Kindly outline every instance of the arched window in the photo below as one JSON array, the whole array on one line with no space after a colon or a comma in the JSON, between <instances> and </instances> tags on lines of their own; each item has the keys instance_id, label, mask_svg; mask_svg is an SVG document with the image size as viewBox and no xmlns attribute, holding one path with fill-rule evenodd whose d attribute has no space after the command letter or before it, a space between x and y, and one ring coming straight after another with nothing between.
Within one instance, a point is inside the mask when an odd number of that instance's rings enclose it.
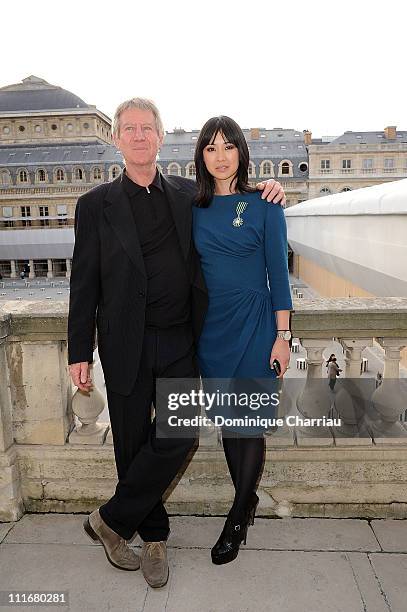
<instances>
[{"instance_id":1,"label":"arched window","mask_svg":"<svg viewBox=\"0 0 407 612\"><path fill-rule=\"evenodd\" d=\"M186 167L186 173L189 178L195 178L196 174L195 162L189 162Z\"/></svg>"},{"instance_id":2,"label":"arched window","mask_svg":"<svg viewBox=\"0 0 407 612\"><path fill-rule=\"evenodd\" d=\"M115 166L111 166L109 169L109 180L113 180L119 176L120 172L120 167L116 165Z\"/></svg>"},{"instance_id":3,"label":"arched window","mask_svg":"<svg viewBox=\"0 0 407 612\"><path fill-rule=\"evenodd\" d=\"M282 175L289 175L290 173L290 167L288 162L283 162L281 167L281 171Z\"/></svg>"},{"instance_id":4,"label":"arched window","mask_svg":"<svg viewBox=\"0 0 407 612\"><path fill-rule=\"evenodd\" d=\"M273 176L272 175L272 165L271 161L267 160L265 160L261 162L260 167L260 176L265 177Z\"/></svg>"},{"instance_id":5,"label":"arched window","mask_svg":"<svg viewBox=\"0 0 407 612\"><path fill-rule=\"evenodd\" d=\"M99 167L95 167L93 170L93 179L96 180L100 180L101 178L101 169Z\"/></svg>"},{"instance_id":6,"label":"arched window","mask_svg":"<svg viewBox=\"0 0 407 612\"><path fill-rule=\"evenodd\" d=\"M256 171L255 164L251 161L249 161L248 172L248 176L251 177L255 177L256 175Z\"/></svg>"},{"instance_id":7,"label":"arched window","mask_svg":"<svg viewBox=\"0 0 407 612\"><path fill-rule=\"evenodd\" d=\"M26 170L24 169L22 170L20 170L18 176L20 184L21 183L27 183L28 181L28 174Z\"/></svg>"},{"instance_id":8,"label":"arched window","mask_svg":"<svg viewBox=\"0 0 407 612\"><path fill-rule=\"evenodd\" d=\"M38 182L45 182L46 180L46 173L44 169L39 169L37 172L37 178Z\"/></svg>"},{"instance_id":9,"label":"arched window","mask_svg":"<svg viewBox=\"0 0 407 612\"><path fill-rule=\"evenodd\" d=\"M83 170L80 168L75 168L74 173L75 180L82 181L83 179Z\"/></svg>"},{"instance_id":10,"label":"arched window","mask_svg":"<svg viewBox=\"0 0 407 612\"><path fill-rule=\"evenodd\" d=\"M167 171L169 175L172 175L181 176L181 168L178 163L173 162L168 165Z\"/></svg>"},{"instance_id":11,"label":"arched window","mask_svg":"<svg viewBox=\"0 0 407 612\"><path fill-rule=\"evenodd\" d=\"M340 191L343 192L347 192L351 191L351 188L349 187L345 187Z\"/></svg>"},{"instance_id":12,"label":"arched window","mask_svg":"<svg viewBox=\"0 0 407 612\"><path fill-rule=\"evenodd\" d=\"M320 193L323 195L327 195L331 193L331 190L327 187L323 187L320 189Z\"/></svg>"},{"instance_id":13,"label":"arched window","mask_svg":"<svg viewBox=\"0 0 407 612\"><path fill-rule=\"evenodd\" d=\"M60 182L65 180L65 174L63 169L59 168L56 172L56 180Z\"/></svg>"}]
</instances>

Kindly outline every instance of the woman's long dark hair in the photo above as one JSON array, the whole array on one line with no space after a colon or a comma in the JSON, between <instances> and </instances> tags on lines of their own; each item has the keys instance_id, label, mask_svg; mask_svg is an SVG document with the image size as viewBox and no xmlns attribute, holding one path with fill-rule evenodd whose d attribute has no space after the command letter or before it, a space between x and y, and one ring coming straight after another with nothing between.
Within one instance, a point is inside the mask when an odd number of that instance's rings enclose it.
<instances>
[{"instance_id":1,"label":"woman's long dark hair","mask_svg":"<svg viewBox=\"0 0 407 612\"><path fill-rule=\"evenodd\" d=\"M250 186L248 182L249 150L242 130L238 124L232 119L226 116L218 116L210 119L206 122L201 131L197 141L194 158L196 171L196 180L198 188L198 193L195 199L196 205L200 207L208 207L213 197L215 189L215 182L214 178L208 171L205 164L203 156L203 151L208 144L213 144L218 133L222 134L226 142L232 143L237 147L239 155L239 163L235 181L235 188L238 193L249 192L253 192L257 190Z\"/></svg>"}]
</instances>

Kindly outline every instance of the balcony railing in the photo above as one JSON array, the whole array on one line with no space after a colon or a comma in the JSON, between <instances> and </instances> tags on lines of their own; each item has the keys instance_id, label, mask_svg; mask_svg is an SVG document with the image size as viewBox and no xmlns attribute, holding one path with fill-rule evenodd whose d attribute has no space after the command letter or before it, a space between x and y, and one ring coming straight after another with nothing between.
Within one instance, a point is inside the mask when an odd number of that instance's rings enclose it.
<instances>
[{"instance_id":1,"label":"balcony railing","mask_svg":"<svg viewBox=\"0 0 407 612\"><path fill-rule=\"evenodd\" d=\"M296 340L292 348L291 368L282 388L279 416L290 415L304 422L294 426L284 425L267 437L267 451L260 489L263 514L274 515L280 506L294 516L405 516L407 509L407 430L403 421L406 407L405 379L400 378L400 352L407 344L407 298L303 299L296 290L292 323ZM68 376L66 343L67 304L63 302L9 302L0 311L0 462L1 466L0 521L16 520L26 511L83 512L93 509L115 491L116 475L110 425L99 418L105 408L102 379L89 395L73 390ZM217 514L226 511L233 496L233 488L227 474L217 429L213 427L201 433L199 448L167 502L170 512ZM381 384L377 386L364 374L362 351L376 342L383 348L384 369ZM326 350L334 340L343 348L341 384L331 394L326 381ZM326 418L335 421L313 429L305 424L304 420Z\"/></svg>"}]
</instances>

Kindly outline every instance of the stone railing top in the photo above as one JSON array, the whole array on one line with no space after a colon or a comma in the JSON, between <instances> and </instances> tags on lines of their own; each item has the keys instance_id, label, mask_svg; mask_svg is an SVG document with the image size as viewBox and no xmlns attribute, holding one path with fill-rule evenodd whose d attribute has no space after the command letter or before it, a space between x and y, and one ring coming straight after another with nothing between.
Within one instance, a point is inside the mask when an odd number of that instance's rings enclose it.
<instances>
[{"instance_id":1,"label":"stone railing top","mask_svg":"<svg viewBox=\"0 0 407 612\"><path fill-rule=\"evenodd\" d=\"M358 338L373 337L407 337L407 298L397 297L356 298L320 298L306 299L294 298L294 310L292 318L293 335L297 337L312 338L352 337ZM18 336L32 336L38 339L45 339L47 335L52 339L66 339L68 306L67 301L33 301L25 300L17 301L4 301L0 307L0 338L7 335Z\"/></svg>"}]
</instances>

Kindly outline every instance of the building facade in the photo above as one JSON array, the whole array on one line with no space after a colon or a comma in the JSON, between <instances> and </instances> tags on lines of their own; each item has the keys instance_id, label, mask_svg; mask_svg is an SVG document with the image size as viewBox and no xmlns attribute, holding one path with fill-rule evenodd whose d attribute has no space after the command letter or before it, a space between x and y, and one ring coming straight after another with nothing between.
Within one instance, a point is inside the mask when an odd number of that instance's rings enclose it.
<instances>
[{"instance_id":1,"label":"building facade","mask_svg":"<svg viewBox=\"0 0 407 612\"><path fill-rule=\"evenodd\" d=\"M20 82L0 89L0 273L3 278L17 278L23 271L32 278L39 277L69 276L74 239L73 228L76 203L79 196L97 184L113 180L123 169L123 158L112 142L110 117L72 93L33 75ZM407 177L407 132L390 125L381 132L346 132L337 138L313 138L310 131L278 128L268 129L259 128L243 129L250 152L249 181L253 184L273 177L283 185L289 207L309 199ZM166 133L159 155L158 166L163 173L195 179L194 153L199 130L175 129Z\"/></svg>"},{"instance_id":2,"label":"building facade","mask_svg":"<svg viewBox=\"0 0 407 612\"><path fill-rule=\"evenodd\" d=\"M67 236L57 233L73 227L75 207L78 197L95 185L112 179L119 174L123 165L122 157L112 143L110 119L94 106L89 105L72 93L31 75L20 83L0 88L0 272L3 277L17 277L24 268L31 277L42 276L69 276L72 247L72 230Z\"/></svg>"},{"instance_id":3,"label":"building facade","mask_svg":"<svg viewBox=\"0 0 407 612\"><path fill-rule=\"evenodd\" d=\"M311 133L306 134L306 142L308 143L309 161L308 199L370 186L407 177L407 131L397 131L396 126L388 126L383 131L367 132L358 132L348 131L328 142L311 139Z\"/></svg>"}]
</instances>

